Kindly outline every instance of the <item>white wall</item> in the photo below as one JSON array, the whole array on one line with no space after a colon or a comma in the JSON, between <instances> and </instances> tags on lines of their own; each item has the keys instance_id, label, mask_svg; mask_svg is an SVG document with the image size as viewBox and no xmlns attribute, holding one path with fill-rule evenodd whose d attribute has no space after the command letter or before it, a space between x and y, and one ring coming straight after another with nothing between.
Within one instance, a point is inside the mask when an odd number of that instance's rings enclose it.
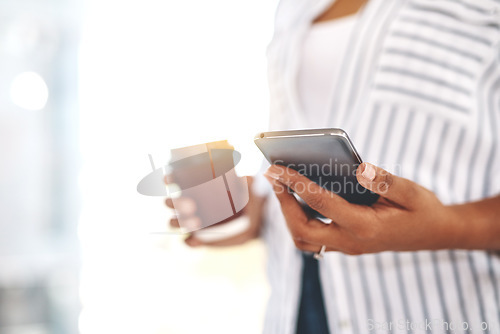
<instances>
[{"instance_id":1,"label":"white wall","mask_svg":"<svg viewBox=\"0 0 500 334\"><path fill-rule=\"evenodd\" d=\"M80 320L81 333L258 333L261 327L266 298L268 292L264 274L265 256L263 246L258 242L224 250L190 250L182 244L182 236L155 234L151 232L165 232L169 214L160 199L138 195L135 188L139 180L151 170L147 154L152 153L157 166L167 163L168 149L226 138L244 155L239 168L239 173L252 174L259 166L262 157L252 143L253 135L267 127L267 90L265 52L272 33L272 23L276 1L202 1L148 1L88 0L85 13L83 40L80 55L81 150L84 166L79 180L84 200L79 230L83 249L83 271L81 293L84 308Z\"/></svg>"}]
</instances>

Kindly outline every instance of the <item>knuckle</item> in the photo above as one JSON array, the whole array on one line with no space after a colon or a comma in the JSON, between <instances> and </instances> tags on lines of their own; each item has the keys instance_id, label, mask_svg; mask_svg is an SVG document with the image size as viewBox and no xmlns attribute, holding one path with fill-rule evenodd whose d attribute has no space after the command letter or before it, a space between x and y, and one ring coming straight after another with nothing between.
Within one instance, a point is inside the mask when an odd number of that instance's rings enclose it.
<instances>
[{"instance_id":1,"label":"knuckle","mask_svg":"<svg viewBox=\"0 0 500 334\"><path fill-rule=\"evenodd\" d=\"M386 172L381 175L381 179L377 186L378 188L378 192L382 194L385 193L387 193L391 187L394 181L394 179L393 175L387 172Z\"/></svg>"},{"instance_id":2,"label":"knuckle","mask_svg":"<svg viewBox=\"0 0 500 334\"><path fill-rule=\"evenodd\" d=\"M429 191L425 188L421 187L417 184L410 181L409 186L407 186L405 190L408 198L415 198L420 195L422 194L421 189L426 189L424 190ZM429 192L433 194L430 190Z\"/></svg>"},{"instance_id":3,"label":"knuckle","mask_svg":"<svg viewBox=\"0 0 500 334\"><path fill-rule=\"evenodd\" d=\"M391 173L385 172L384 175L384 182L387 186L388 188L391 187L394 181L394 177Z\"/></svg>"},{"instance_id":4,"label":"knuckle","mask_svg":"<svg viewBox=\"0 0 500 334\"><path fill-rule=\"evenodd\" d=\"M306 250L306 244L304 242L297 238L293 238L293 242L294 242L296 248L300 250Z\"/></svg>"},{"instance_id":5,"label":"knuckle","mask_svg":"<svg viewBox=\"0 0 500 334\"><path fill-rule=\"evenodd\" d=\"M379 231L378 227L375 223L371 223L369 224L361 224L357 226L354 230L355 235L356 234L357 238L363 241L369 241L377 239Z\"/></svg>"},{"instance_id":6,"label":"knuckle","mask_svg":"<svg viewBox=\"0 0 500 334\"><path fill-rule=\"evenodd\" d=\"M302 191L305 185L305 176L304 176L297 171L293 169L289 169L285 174L287 182L285 183L289 186L295 189L297 186Z\"/></svg>"},{"instance_id":7,"label":"knuckle","mask_svg":"<svg viewBox=\"0 0 500 334\"><path fill-rule=\"evenodd\" d=\"M294 240L295 240L303 242L303 240L305 240L307 236L307 230L302 224L296 227L295 227L292 233Z\"/></svg>"},{"instance_id":8,"label":"knuckle","mask_svg":"<svg viewBox=\"0 0 500 334\"><path fill-rule=\"evenodd\" d=\"M314 194L309 197L307 202L311 208L317 211L319 211L325 208L326 206L326 202L324 198L318 194Z\"/></svg>"},{"instance_id":9,"label":"knuckle","mask_svg":"<svg viewBox=\"0 0 500 334\"><path fill-rule=\"evenodd\" d=\"M298 175L292 174L288 174L287 183L286 181L287 186L288 186L296 190L301 186L300 178ZM299 190L300 192L300 189Z\"/></svg>"}]
</instances>

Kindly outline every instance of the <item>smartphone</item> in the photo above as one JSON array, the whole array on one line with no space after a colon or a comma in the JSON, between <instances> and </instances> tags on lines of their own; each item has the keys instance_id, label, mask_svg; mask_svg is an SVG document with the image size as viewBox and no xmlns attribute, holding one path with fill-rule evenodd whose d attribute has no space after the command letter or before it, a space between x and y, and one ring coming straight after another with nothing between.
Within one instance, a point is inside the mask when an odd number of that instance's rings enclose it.
<instances>
[{"instance_id":1,"label":"smartphone","mask_svg":"<svg viewBox=\"0 0 500 334\"><path fill-rule=\"evenodd\" d=\"M281 165L294 169L324 188L342 197L353 204L371 205L376 202L379 196L363 187L357 182L356 171L362 161L346 132L337 128L327 129L297 130L287 131L263 132L256 134L254 141L269 163ZM313 215L320 216L317 212L313 212Z\"/></svg>"}]
</instances>

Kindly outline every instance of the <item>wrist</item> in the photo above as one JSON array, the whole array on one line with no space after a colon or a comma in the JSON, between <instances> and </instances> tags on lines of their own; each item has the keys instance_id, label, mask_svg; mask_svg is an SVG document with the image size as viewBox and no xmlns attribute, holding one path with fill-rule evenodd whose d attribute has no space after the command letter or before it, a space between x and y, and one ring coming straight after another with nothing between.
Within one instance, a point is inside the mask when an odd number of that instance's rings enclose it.
<instances>
[{"instance_id":1,"label":"wrist","mask_svg":"<svg viewBox=\"0 0 500 334\"><path fill-rule=\"evenodd\" d=\"M459 231L459 236L455 248L466 249L472 250L473 249L500 249L500 245L498 240L498 236L500 232L499 225L495 223L496 219L494 214L488 209L490 209L489 205L481 205L487 203L467 203L465 204L449 206L454 216L457 223L457 228Z\"/></svg>"},{"instance_id":2,"label":"wrist","mask_svg":"<svg viewBox=\"0 0 500 334\"><path fill-rule=\"evenodd\" d=\"M464 212L462 207L458 205L453 205L451 206L445 206L446 214L447 218L446 223L450 238L449 239L448 249L467 249L474 248L473 244L471 243L472 239L473 232L467 224L468 219Z\"/></svg>"}]
</instances>

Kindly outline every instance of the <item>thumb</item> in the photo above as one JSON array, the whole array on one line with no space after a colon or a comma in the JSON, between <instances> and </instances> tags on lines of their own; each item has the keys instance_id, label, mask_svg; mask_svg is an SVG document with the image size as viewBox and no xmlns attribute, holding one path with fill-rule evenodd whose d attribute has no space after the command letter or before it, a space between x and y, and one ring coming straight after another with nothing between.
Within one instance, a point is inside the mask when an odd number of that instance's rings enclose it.
<instances>
[{"instance_id":1,"label":"thumb","mask_svg":"<svg viewBox=\"0 0 500 334\"><path fill-rule=\"evenodd\" d=\"M410 180L394 175L381 168L368 163L362 163L358 168L356 174L357 179L360 184L367 189L401 206L408 208L415 199L415 197L418 192L418 185Z\"/></svg>"}]
</instances>

